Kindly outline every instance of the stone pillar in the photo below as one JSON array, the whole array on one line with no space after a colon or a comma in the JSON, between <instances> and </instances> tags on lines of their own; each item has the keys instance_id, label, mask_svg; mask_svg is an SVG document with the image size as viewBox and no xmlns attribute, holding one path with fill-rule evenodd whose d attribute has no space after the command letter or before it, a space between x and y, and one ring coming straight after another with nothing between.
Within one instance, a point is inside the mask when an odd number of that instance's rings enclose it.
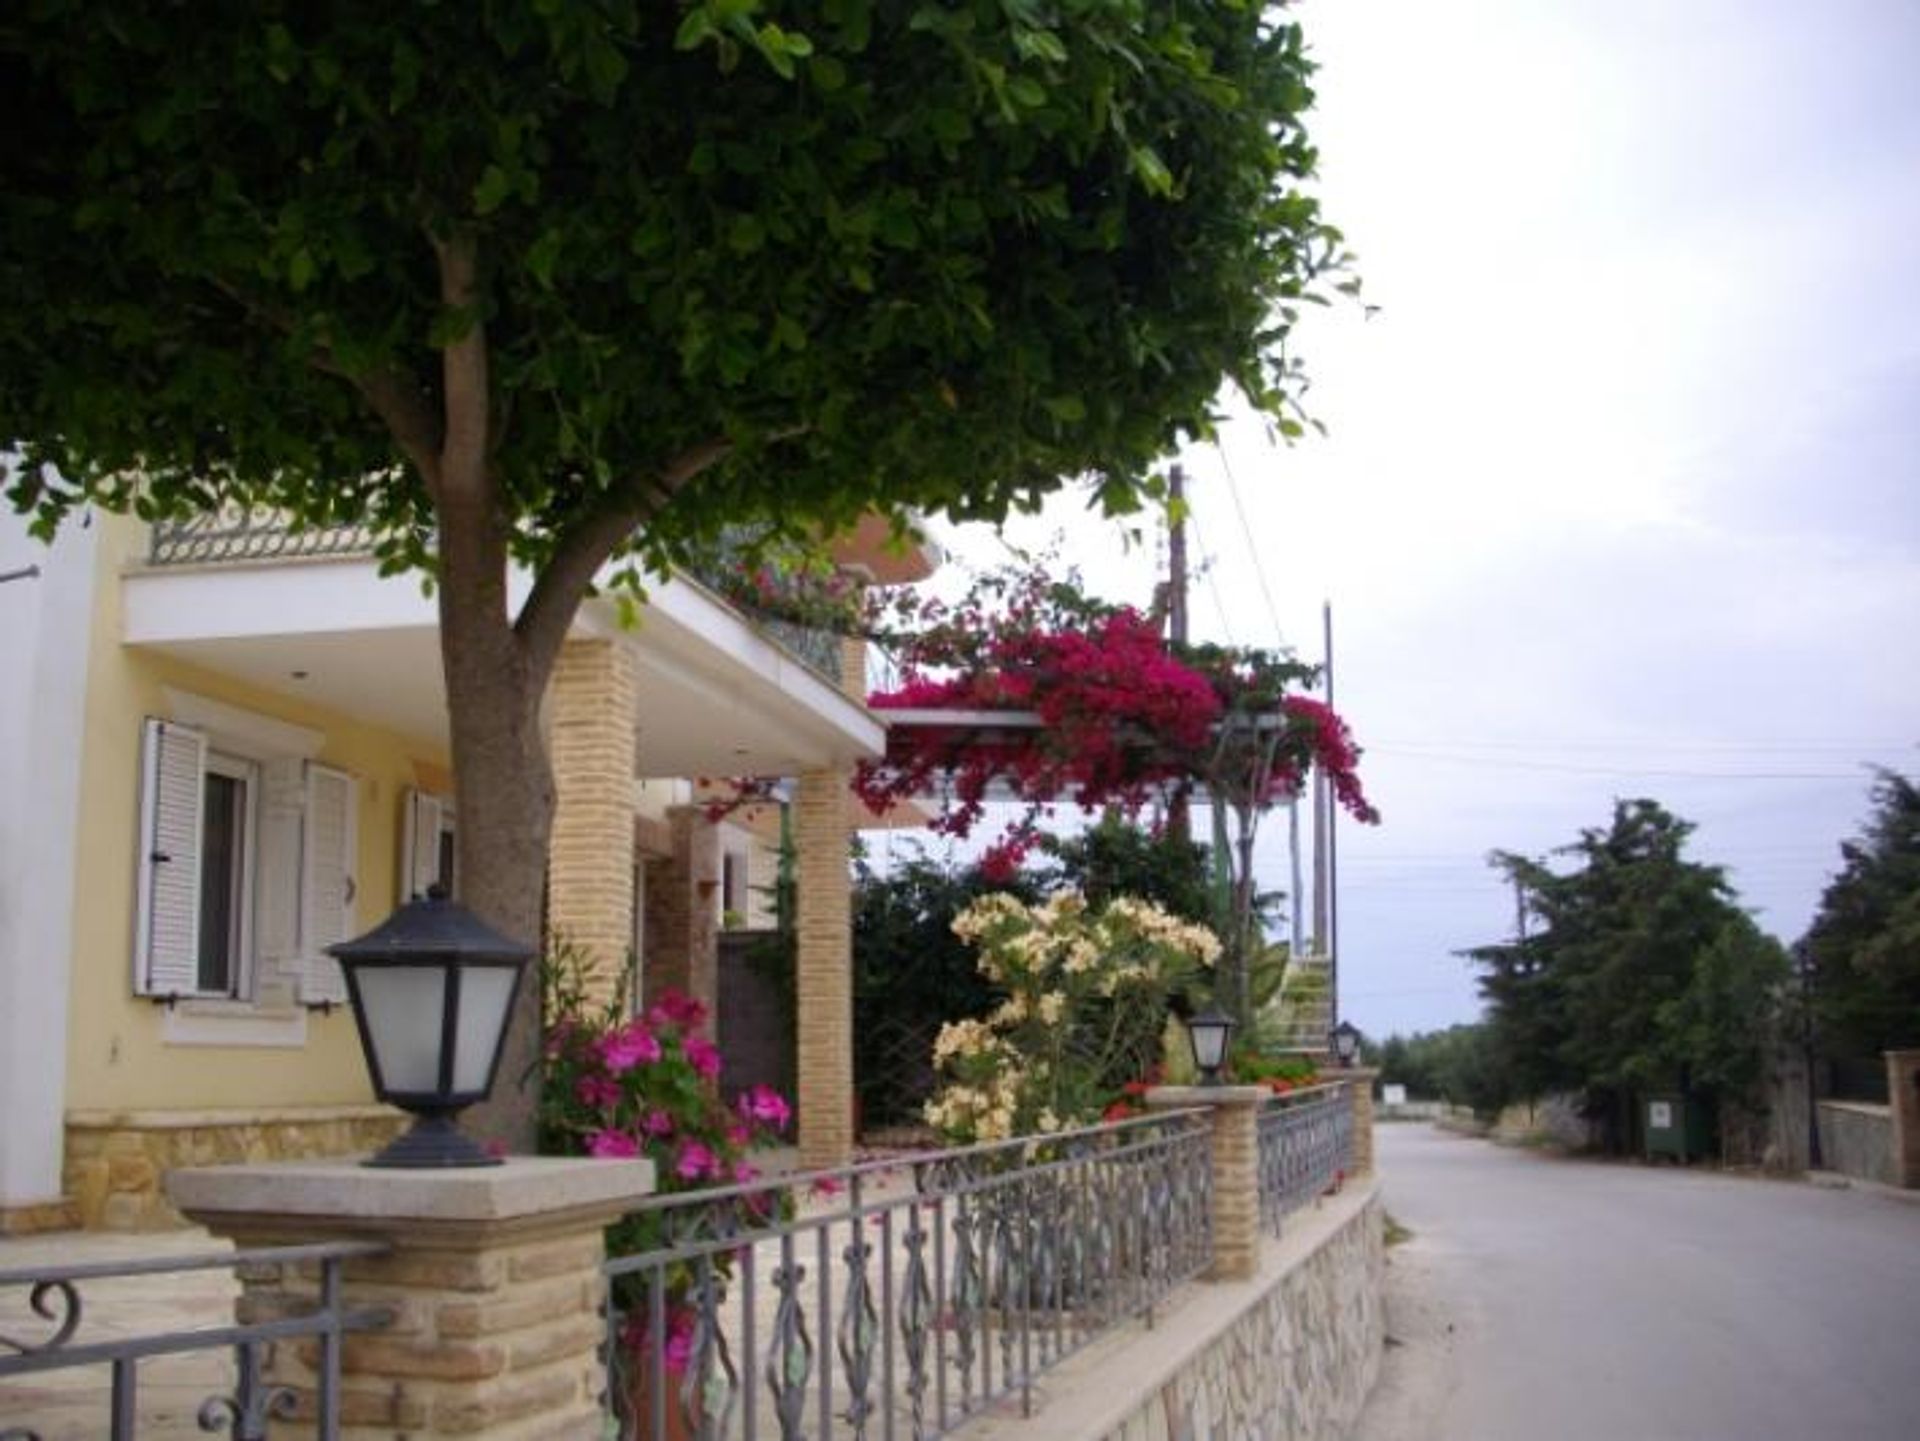
<instances>
[{"instance_id":1,"label":"stone pillar","mask_svg":"<svg viewBox=\"0 0 1920 1441\"><path fill-rule=\"evenodd\" d=\"M1920 1189L1920 1048L1884 1052L1887 1069L1892 1139L1891 1170L1894 1184L1907 1189Z\"/></svg>"},{"instance_id":2,"label":"stone pillar","mask_svg":"<svg viewBox=\"0 0 1920 1441\"><path fill-rule=\"evenodd\" d=\"M1353 1067L1333 1072L1335 1076L1348 1082L1348 1097L1352 1111L1351 1163L1348 1169L1351 1176L1367 1176L1374 1170L1374 1114L1373 1083L1379 1073L1376 1068Z\"/></svg>"},{"instance_id":3,"label":"stone pillar","mask_svg":"<svg viewBox=\"0 0 1920 1441\"><path fill-rule=\"evenodd\" d=\"M621 640L576 640L564 643L550 688L551 747L556 799L549 863L548 928L551 934L584 949L596 962L594 990L599 998L612 994L632 945L634 840L633 783L637 719L637 674L631 651Z\"/></svg>"},{"instance_id":4,"label":"stone pillar","mask_svg":"<svg viewBox=\"0 0 1920 1441\"><path fill-rule=\"evenodd\" d=\"M1207 1279L1229 1281L1250 1279L1258 1268L1261 1245L1260 1220L1258 1116L1272 1093L1266 1086L1160 1086L1147 1093L1146 1102L1151 1109L1164 1110L1206 1106L1212 1110L1212 1215L1214 1260Z\"/></svg>"},{"instance_id":5,"label":"stone pillar","mask_svg":"<svg viewBox=\"0 0 1920 1441\"><path fill-rule=\"evenodd\" d=\"M848 777L843 771L811 771L800 776L793 808L797 857L797 1094L801 1164L810 1168L843 1164L852 1158L855 1144L851 1006L851 895L847 809Z\"/></svg>"},{"instance_id":6,"label":"stone pillar","mask_svg":"<svg viewBox=\"0 0 1920 1441\"><path fill-rule=\"evenodd\" d=\"M717 1042L720 1038L718 1012L718 898L721 867L718 829L701 806L678 806L668 812L669 856L648 868L642 994L649 997L669 988L684 992L704 1004L713 1020L710 1030Z\"/></svg>"},{"instance_id":7,"label":"stone pillar","mask_svg":"<svg viewBox=\"0 0 1920 1441\"><path fill-rule=\"evenodd\" d=\"M189 1217L242 1248L310 1243L323 1239L375 1239L391 1245L391 1255L348 1263L341 1288L346 1307L390 1307L394 1319L385 1330L350 1334L342 1347L341 1430L342 1441L403 1441L426 1434L528 1441L601 1435L604 1226L653 1190L651 1162L542 1158L511 1160L499 1167L443 1171L372 1170L350 1162L303 1162L177 1170L168 1179L173 1202ZM241 1268L240 1321L270 1319L303 1307L319 1286L315 1268L270 1265ZM317 1345L309 1340L272 1346L266 1380L295 1389L301 1418L315 1414Z\"/></svg>"}]
</instances>

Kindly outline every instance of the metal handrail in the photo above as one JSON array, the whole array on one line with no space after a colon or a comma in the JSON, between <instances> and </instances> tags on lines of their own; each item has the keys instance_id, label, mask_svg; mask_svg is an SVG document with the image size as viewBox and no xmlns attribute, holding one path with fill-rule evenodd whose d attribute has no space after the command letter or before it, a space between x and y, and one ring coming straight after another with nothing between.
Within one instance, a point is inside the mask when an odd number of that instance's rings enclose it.
<instances>
[{"instance_id":1,"label":"metal handrail","mask_svg":"<svg viewBox=\"0 0 1920 1441\"><path fill-rule=\"evenodd\" d=\"M646 1251L609 1261L608 1405L623 1437L672 1435L667 1409L678 1409L690 1434L745 1437L942 1436L999 1400L1029 1408L1036 1377L1129 1319L1152 1320L1169 1293L1207 1268L1212 1258L1210 1125L1205 1107L991 1145L922 1153L718 1189L652 1198L629 1215L651 1219L659 1234Z\"/></svg>"},{"instance_id":2,"label":"metal handrail","mask_svg":"<svg viewBox=\"0 0 1920 1441\"><path fill-rule=\"evenodd\" d=\"M1305 1088L1289 1094L1276 1096L1263 1105L1256 1122L1259 1207L1262 1226L1276 1236L1281 1234L1285 1218L1311 1204L1339 1183L1352 1164L1352 1108L1347 1094L1348 1082L1333 1082Z\"/></svg>"},{"instance_id":3,"label":"metal handrail","mask_svg":"<svg viewBox=\"0 0 1920 1441\"><path fill-rule=\"evenodd\" d=\"M255 1441L266 1436L269 1421L289 1417L299 1406L296 1391L270 1378L267 1360L272 1343L307 1336L318 1340L319 1352L313 1383L314 1436L329 1441L337 1435L340 1401L342 1340L346 1334L383 1328L393 1317L390 1308L344 1305L340 1276L345 1261L388 1254L387 1244L369 1241L339 1241L164 1258L0 1269L0 1288L27 1287L29 1310L52 1328L35 1341L0 1333L0 1380L58 1370L104 1365L111 1371L107 1398L110 1441L132 1441L138 1422L138 1362L158 1357L232 1349L232 1390L210 1393L197 1410L198 1425L203 1432L225 1431L232 1441ZM98 1281L268 1267L317 1265L318 1283L311 1308L298 1315L101 1340L75 1341L86 1311L81 1286ZM42 1433L30 1418L10 1418L0 1432L0 1441L40 1441Z\"/></svg>"}]
</instances>

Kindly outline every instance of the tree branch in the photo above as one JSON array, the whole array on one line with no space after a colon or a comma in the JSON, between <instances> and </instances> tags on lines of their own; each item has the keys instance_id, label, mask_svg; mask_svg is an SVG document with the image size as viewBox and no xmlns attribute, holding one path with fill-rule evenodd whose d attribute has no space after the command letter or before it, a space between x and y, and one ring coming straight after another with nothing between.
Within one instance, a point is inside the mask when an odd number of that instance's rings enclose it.
<instances>
[{"instance_id":1,"label":"tree branch","mask_svg":"<svg viewBox=\"0 0 1920 1441\"><path fill-rule=\"evenodd\" d=\"M317 341L308 348L307 361L315 370L342 379L359 392L419 473L431 497L437 499L439 476L440 427L436 417L404 372L393 371L365 374L350 370L339 361L330 347ZM209 276L208 283L252 319L284 335L292 336L298 325L291 312L247 292L226 278Z\"/></svg>"},{"instance_id":2,"label":"tree branch","mask_svg":"<svg viewBox=\"0 0 1920 1441\"><path fill-rule=\"evenodd\" d=\"M667 463L655 476L637 472L610 490L606 504L584 514L560 538L522 607L515 628L535 673L542 674L555 658L569 626L598 569L635 530L662 511L695 477L727 457L733 449L732 442L719 438L691 447Z\"/></svg>"}]
</instances>

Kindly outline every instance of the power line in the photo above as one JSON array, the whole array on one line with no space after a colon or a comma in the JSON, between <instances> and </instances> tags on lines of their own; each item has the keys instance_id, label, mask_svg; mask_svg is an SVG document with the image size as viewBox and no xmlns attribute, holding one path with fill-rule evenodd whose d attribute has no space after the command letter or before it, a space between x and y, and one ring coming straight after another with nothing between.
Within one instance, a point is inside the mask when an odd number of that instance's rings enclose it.
<instances>
[{"instance_id":1,"label":"power line","mask_svg":"<svg viewBox=\"0 0 1920 1441\"><path fill-rule=\"evenodd\" d=\"M1912 749L1920 745L1919 740L1796 741L1727 740L1686 743L1568 739L1526 740L1462 739L1444 740L1445 747L1462 750L1581 751L1631 753L1695 754L1720 751L1743 751L1782 754L1837 752L1856 754L1863 752ZM1391 737L1374 741L1370 748L1403 743ZM1403 744L1418 746L1428 742L1412 741Z\"/></svg>"},{"instance_id":2,"label":"power line","mask_svg":"<svg viewBox=\"0 0 1920 1441\"><path fill-rule=\"evenodd\" d=\"M1259 549L1256 543L1243 505L1236 478L1224 447L1216 439L1215 446L1228 485L1230 497L1242 531L1257 581L1273 627L1276 644L1285 645L1285 635L1267 578Z\"/></svg>"},{"instance_id":3,"label":"power line","mask_svg":"<svg viewBox=\"0 0 1920 1441\"><path fill-rule=\"evenodd\" d=\"M1368 747L1368 751L1419 759L1499 769L1538 771L1629 778L1761 781L1846 781L1857 784L1866 779L1860 771L1832 772L1778 772L1708 771L1656 768L1591 766L1567 762L1536 761L1461 754L1440 750L1375 744Z\"/></svg>"}]
</instances>

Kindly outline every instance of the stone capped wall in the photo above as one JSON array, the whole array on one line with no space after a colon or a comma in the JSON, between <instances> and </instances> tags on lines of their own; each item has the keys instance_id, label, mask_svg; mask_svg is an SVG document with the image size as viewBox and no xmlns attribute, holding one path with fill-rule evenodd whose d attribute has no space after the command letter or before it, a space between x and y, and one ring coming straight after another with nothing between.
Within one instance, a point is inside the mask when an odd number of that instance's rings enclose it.
<instances>
[{"instance_id":1,"label":"stone capped wall","mask_svg":"<svg viewBox=\"0 0 1920 1441\"><path fill-rule=\"evenodd\" d=\"M63 1187L83 1229L121 1231L172 1229L187 1224L163 1194L163 1176L176 1167L348 1156L369 1153L382 1148L408 1124L403 1114L382 1105L306 1109L302 1110L69 1113L66 1124Z\"/></svg>"},{"instance_id":2,"label":"stone capped wall","mask_svg":"<svg viewBox=\"0 0 1920 1441\"><path fill-rule=\"evenodd\" d=\"M1376 1196L1320 1247L1296 1265L1267 1294L1151 1396L1123 1425L1106 1433L1107 1441L1207 1441L1211 1438L1258 1438L1262 1441L1328 1441L1348 1435L1377 1379L1384 1340L1384 1250L1380 1204Z\"/></svg>"}]
</instances>

